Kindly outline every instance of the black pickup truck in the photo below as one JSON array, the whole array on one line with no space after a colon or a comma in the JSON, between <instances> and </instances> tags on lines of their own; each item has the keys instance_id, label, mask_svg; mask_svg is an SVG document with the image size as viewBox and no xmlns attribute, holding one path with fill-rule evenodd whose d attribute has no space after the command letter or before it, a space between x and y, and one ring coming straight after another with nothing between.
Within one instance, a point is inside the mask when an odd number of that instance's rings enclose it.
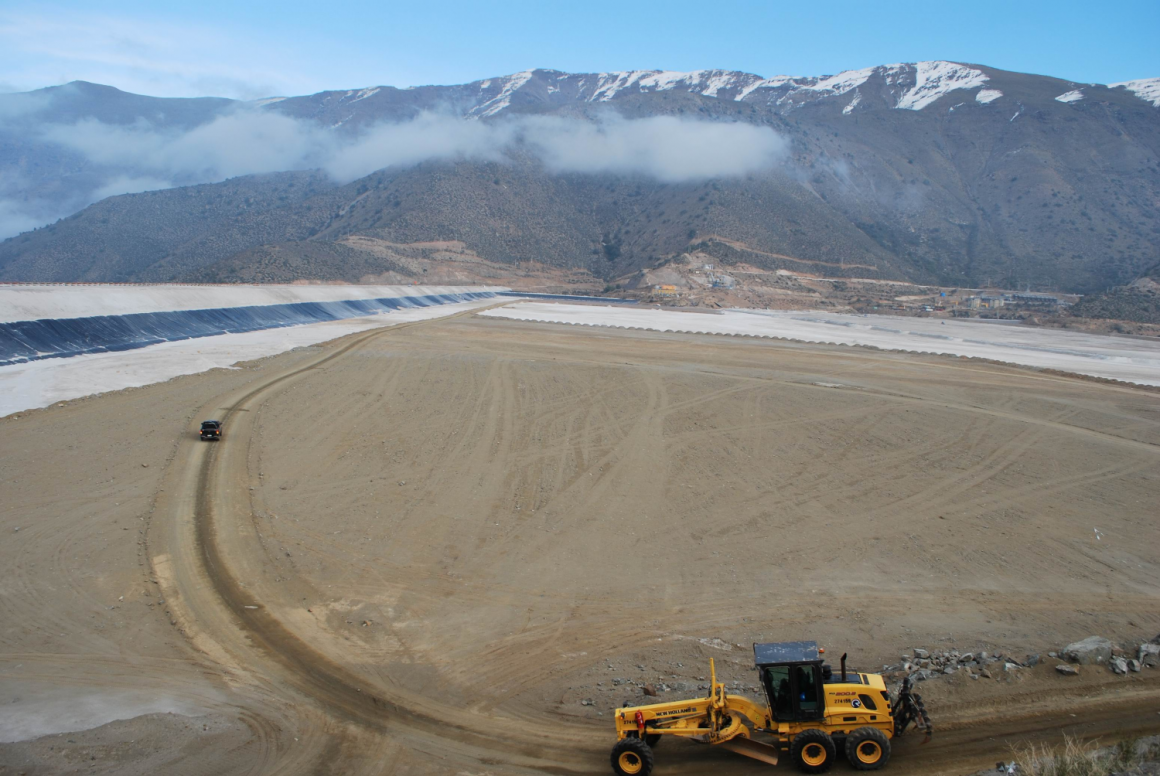
<instances>
[{"instance_id":1,"label":"black pickup truck","mask_svg":"<svg viewBox=\"0 0 1160 776\"><path fill-rule=\"evenodd\" d=\"M202 422L200 429L200 438L203 440L211 440L220 441L222 434L222 422L215 420L208 420Z\"/></svg>"}]
</instances>

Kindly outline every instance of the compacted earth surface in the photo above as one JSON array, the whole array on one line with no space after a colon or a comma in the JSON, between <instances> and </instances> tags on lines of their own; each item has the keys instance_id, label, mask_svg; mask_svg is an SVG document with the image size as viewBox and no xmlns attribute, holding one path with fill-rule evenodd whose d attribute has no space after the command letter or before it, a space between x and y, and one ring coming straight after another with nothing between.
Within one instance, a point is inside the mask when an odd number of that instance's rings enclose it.
<instances>
[{"instance_id":1,"label":"compacted earth surface","mask_svg":"<svg viewBox=\"0 0 1160 776\"><path fill-rule=\"evenodd\" d=\"M890 773L966 774L1005 760L1021 742L1053 743L1066 735L1105 740L1160 732L1160 668L1117 674L1098 664L1064 676L1047 653L1094 634L1129 648L1160 633L1160 393L1000 365L829 346L510 321L468 314L368 332L250 363L9 416L0 425L0 774L32 773L607 773L614 706L701 695L711 657L736 693L755 695L751 643L812 638L859 669L899 674L902 655L989 653L1008 657L920 682L936 735L897 740ZM657 773L767 773L769 766L693 743L666 741L657 751ZM222 442L199 442L194 429L210 416L226 422Z\"/></svg>"}]
</instances>

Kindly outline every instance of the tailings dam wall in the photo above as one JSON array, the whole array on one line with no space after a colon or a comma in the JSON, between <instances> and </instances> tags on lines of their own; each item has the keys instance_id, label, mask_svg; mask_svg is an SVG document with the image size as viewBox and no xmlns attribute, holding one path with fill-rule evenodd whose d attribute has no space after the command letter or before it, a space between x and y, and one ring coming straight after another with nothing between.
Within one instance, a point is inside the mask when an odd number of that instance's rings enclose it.
<instances>
[{"instance_id":1,"label":"tailings dam wall","mask_svg":"<svg viewBox=\"0 0 1160 776\"><path fill-rule=\"evenodd\" d=\"M0 285L0 366L45 359L140 348L159 343L368 316L397 310L492 298L508 289L500 287L472 286L207 286L29 285Z\"/></svg>"}]
</instances>

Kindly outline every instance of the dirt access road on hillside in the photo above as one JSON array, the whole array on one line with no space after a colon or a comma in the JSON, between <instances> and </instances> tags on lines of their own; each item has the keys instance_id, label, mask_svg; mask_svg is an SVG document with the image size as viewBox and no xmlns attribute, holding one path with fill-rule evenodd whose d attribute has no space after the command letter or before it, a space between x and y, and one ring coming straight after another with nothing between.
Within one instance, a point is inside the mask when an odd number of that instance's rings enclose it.
<instances>
[{"instance_id":1,"label":"dirt access road on hillside","mask_svg":"<svg viewBox=\"0 0 1160 776\"><path fill-rule=\"evenodd\" d=\"M1093 632L1128 638L1158 629L1155 506L1160 398L1141 392L997 367L788 344L730 342L709 337L593 331L465 318L351 337L320 351L267 359L246 374L197 375L135 392L145 405L191 391L217 397L192 415L156 489L143 556L165 603L142 612L140 633L175 627L186 717L244 721L252 736L218 772L602 773L611 741L609 708L634 695L618 678L696 682L713 655L727 679L752 680L745 644L752 640L815 637L870 670L912 645L1039 650ZM890 768L892 773L962 773L1004 756L1008 740L1071 724L1088 733L1155 728L1160 689L1151 674L1126 680L1092 672L1069 685L1048 668L988 682L953 678L924 687L940 734L926 748L904 740ZM32 460L49 456L64 430L80 448L121 409L114 394L20 419ZM658 752L659 773L764 772L766 767L696 746L667 746ZM85 484L54 481L13 457L5 460L29 487L18 509L32 515L46 500L83 499ZM90 684L124 685L134 646L124 642ZM198 419L228 411L226 442L211 446L191 438ZM45 592L38 605L74 618L90 602ZM37 557L41 570L15 576L28 588L66 561L58 549ZM106 636L88 622L74 634L89 652ZM133 442L107 452L141 469ZM67 674L96 661L86 656L55 664ZM135 736L168 721L140 716ZM9 630L5 666L23 641ZM82 541L109 547L114 531ZM121 752L122 773L140 751ZM159 670L144 677L164 688Z\"/></svg>"}]
</instances>

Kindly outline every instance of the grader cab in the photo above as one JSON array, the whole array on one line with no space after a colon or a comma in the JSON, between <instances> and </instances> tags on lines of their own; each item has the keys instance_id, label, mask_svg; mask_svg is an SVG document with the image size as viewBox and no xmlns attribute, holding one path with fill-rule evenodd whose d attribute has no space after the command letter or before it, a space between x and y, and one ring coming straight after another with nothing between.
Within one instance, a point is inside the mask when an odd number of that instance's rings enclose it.
<instances>
[{"instance_id":1,"label":"grader cab","mask_svg":"<svg viewBox=\"0 0 1160 776\"><path fill-rule=\"evenodd\" d=\"M847 671L844 654L838 675L824 662L816 641L754 644L755 664L767 703L757 703L741 696L727 695L723 684L717 681L714 662L710 659L711 689L708 697L616 709L615 716L618 740L611 753L612 770L621 776L648 776L654 765L653 749L667 736L677 736L720 747L776 766L783 748L803 773L821 773L830 769L841 750L855 770L881 769L890 759L892 739L901 735L912 723L929 737L933 730L919 695L912 693L908 678L893 699L880 675ZM754 740L754 734L759 734L767 740Z\"/></svg>"}]
</instances>

